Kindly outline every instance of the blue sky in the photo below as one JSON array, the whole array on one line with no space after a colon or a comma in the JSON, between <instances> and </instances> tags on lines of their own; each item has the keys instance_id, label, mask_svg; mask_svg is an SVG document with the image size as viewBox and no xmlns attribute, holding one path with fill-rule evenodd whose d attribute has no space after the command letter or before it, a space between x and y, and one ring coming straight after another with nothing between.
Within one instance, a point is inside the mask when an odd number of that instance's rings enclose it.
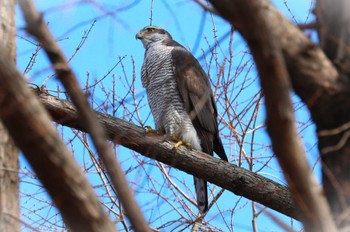
<instances>
[{"instance_id":1,"label":"blue sky","mask_svg":"<svg viewBox=\"0 0 350 232\"><path fill-rule=\"evenodd\" d=\"M72 58L70 65L76 73L82 86L91 85L97 80L104 79L93 89L94 105L99 111L106 107L108 113L130 120L137 124L136 116L127 115L128 110L119 108L114 112L111 103L101 105L109 93L115 89L118 101L128 93L127 85L131 82L132 76L136 74L135 85L135 92L140 103L140 117L145 124L153 126L140 80L140 71L143 59L144 50L140 41L135 41L135 35L140 29L149 24L151 1L92 1L85 3L78 1L39 0L35 2L40 10L44 12L44 17L67 58ZM176 40L192 51L215 82L219 71L218 64L222 63L229 56L228 49L230 45L229 37L225 37L231 26L219 17L210 15L192 1L180 0L171 1L155 0L153 8L153 24L166 28ZM127 177L135 190L137 199L154 228L168 220L174 220L178 217L170 212L158 220L157 216L169 211L169 206L163 202L152 206L152 201L159 201L159 197L146 193L154 184L147 178L163 179L156 162L153 162L119 146L116 151L124 169L128 171ZM275 160L270 158L272 154L269 140L263 127L264 115L263 101L261 103L256 122L257 133L247 133L244 138L248 141L243 146L239 146L225 126L221 125L226 151L230 155L231 163L239 164L239 152L244 152L254 160L253 172L259 170L259 174L263 175L278 182L284 183L284 179ZM259 90L259 84L249 51L237 32L235 32L232 44L233 62L230 70L236 79L231 91L235 111L240 112L245 110L249 101L256 100L254 96ZM231 231L228 222L233 223L235 231L252 231L252 213L251 202L225 191L207 217L211 224L224 231ZM45 205L50 200L41 189L35 186L37 182L29 172L30 169L22 156L21 165L23 172L21 186L23 220L40 228L43 218L51 221L60 220L55 209ZM53 73L43 52L39 51L32 68L26 74L29 81L40 85L44 84L50 90L57 90L58 83L52 75ZM310 13L313 1L276 1L275 4L283 13L295 23L310 23L313 17ZM304 108L296 112L298 123L310 163L314 164L318 154L315 144L314 129ZM29 38L30 42L23 37L28 38L23 29L25 25L19 13L17 19L18 29L18 68L23 72L30 62L31 57L37 47L32 43L35 39ZM88 151L70 129L60 129L65 140L84 170L88 170L92 163ZM193 194L192 177L180 171L169 169L174 181L190 195ZM280 231L279 227L266 216L262 215L257 218L258 231ZM92 184L97 186L102 184L98 174L94 171L87 174ZM163 181L157 185L163 195L171 197L172 191L165 188ZM218 55L203 54L221 38L220 46L214 47ZM240 122L233 121L239 135L242 131L238 128L241 122L243 126L248 118L241 117ZM300 229L300 224L280 215L282 220ZM127 97L126 106L132 108L133 97ZM217 106L223 115L223 120L227 119L222 110L223 103L220 101ZM302 105L297 97L293 97L297 109ZM84 34L88 38L76 52ZM102 196L104 189L96 186L96 192ZM145 161L150 164L141 168L140 163ZM249 169L248 164L243 161L242 166ZM222 217L218 213L221 209L225 210ZM31 193L35 194L35 199L26 195ZM239 88L244 86L242 93L238 94ZM253 109L248 109L247 114L251 114ZM236 205L235 211L228 210ZM73 143L69 143L70 139L75 139ZM175 226L167 228L176 230ZM243 80L250 85L242 84ZM316 173L319 178L319 172L317 168ZM268 166L263 167L268 160ZM230 71L225 69L225 74ZM248 143L254 140L254 144Z\"/></svg>"}]
</instances>

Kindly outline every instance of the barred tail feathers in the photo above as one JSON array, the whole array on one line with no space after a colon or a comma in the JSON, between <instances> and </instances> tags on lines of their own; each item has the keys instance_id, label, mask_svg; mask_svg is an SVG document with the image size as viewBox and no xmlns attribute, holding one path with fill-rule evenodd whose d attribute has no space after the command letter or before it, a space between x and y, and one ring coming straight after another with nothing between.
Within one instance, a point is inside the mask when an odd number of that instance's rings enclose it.
<instances>
[{"instance_id":1,"label":"barred tail feathers","mask_svg":"<svg viewBox=\"0 0 350 232\"><path fill-rule=\"evenodd\" d=\"M208 209L208 198L207 185L207 181L204 180L196 177L194 177L194 182L196 194L197 201L197 205L199 210L201 214L204 214Z\"/></svg>"}]
</instances>

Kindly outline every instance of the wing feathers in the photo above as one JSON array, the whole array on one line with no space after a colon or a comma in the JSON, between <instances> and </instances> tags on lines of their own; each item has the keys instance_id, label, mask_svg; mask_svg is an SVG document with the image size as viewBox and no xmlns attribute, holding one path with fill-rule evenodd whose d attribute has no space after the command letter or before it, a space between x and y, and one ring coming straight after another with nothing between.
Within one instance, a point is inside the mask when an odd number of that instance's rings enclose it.
<instances>
[{"instance_id":1,"label":"wing feathers","mask_svg":"<svg viewBox=\"0 0 350 232\"><path fill-rule=\"evenodd\" d=\"M227 157L218 133L217 112L213 96L208 77L197 60L193 56L192 54L174 40L169 40L164 44L175 47L172 51L173 67L178 89L187 113L189 114L194 127L200 140L202 151L212 156L214 151L218 154L220 158L227 161ZM205 213L208 209L208 198L207 181L196 177L194 177L194 182L196 193L198 207L201 213Z\"/></svg>"},{"instance_id":2,"label":"wing feathers","mask_svg":"<svg viewBox=\"0 0 350 232\"><path fill-rule=\"evenodd\" d=\"M197 60L193 56L193 55L182 46L175 41L171 40L167 45L176 47L172 50L172 55L174 66L174 72L180 95L181 96L186 110L190 116L193 124L201 141L202 151L212 155L214 150L217 151L221 159L227 160L227 158L220 138L218 134L217 112L209 80L206 74Z\"/></svg>"}]
</instances>

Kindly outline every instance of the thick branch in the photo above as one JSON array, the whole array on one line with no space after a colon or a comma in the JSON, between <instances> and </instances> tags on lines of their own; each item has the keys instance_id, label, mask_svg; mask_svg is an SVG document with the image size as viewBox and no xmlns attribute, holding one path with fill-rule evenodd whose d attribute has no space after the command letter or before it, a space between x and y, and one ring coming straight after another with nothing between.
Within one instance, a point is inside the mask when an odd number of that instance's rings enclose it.
<instances>
[{"instance_id":1,"label":"thick branch","mask_svg":"<svg viewBox=\"0 0 350 232\"><path fill-rule=\"evenodd\" d=\"M344 0L339 0L335 1L331 0L318 0L316 10L317 22L318 36L320 41L320 45L323 50L327 56L338 68L341 72L350 73L350 58L350 16L349 12L350 6L350 1Z\"/></svg>"},{"instance_id":2,"label":"thick branch","mask_svg":"<svg viewBox=\"0 0 350 232\"><path fill-rule=\"evenodd\" d=\"M336 109L339 105L339 98L341 97L343 84L336 69L324 54L320 48L312 43L309 39L297 26L293 24L286 18L267 0L256 0L262 9L263 18L270 23L272 35L281 46L286 65L294 90L303 100L308 106L313 118L319 129L326 129L334 128L334 124L340 123L335 114L342 109ZM223 17L226 19L242 34L246 41L253 43L255 30L254 24L250 20L250 15L241 10L246 1L234 0L216 0L211 2ZM343 107L343 112L350 111L350 103L347 107Z\"/></svg>"},{"instance_id":3,"label":"thick branch","mask_svg":"<svg viewBox=\"0 0 350 232\"><path fill-rule=\"evenodd\" d=\"M23 12L27 25L27 29L42 45L58 76L58 78L67 91L78 111L83 126L89 133L96 149L102 160L112 184L117 193L128 218L130 221L135 231L149 231L149 227L135 199L120 165L107 141L107 138L102 127L98 122L96 116L88 103L87 99L79 85L76 77L69 66L67 61L53 36L50 32L47 25L43 20L40 14L36 9L32 1L28 0L20 0L19 3Z\"/></svg>"},{"instance_id":4,"label":"thick branch","mask_svg":"<svg viewBox=\"0 0 350 232\"><path fill-rule=\"evenodd\" d=\"M319 132L319 147L322 159L323 185L334 215L340 228L349 226L348 207L350 203L349 172L350 128L342 129L348 124L350 116L349 53L350 18L348 13L349 1L345 0L334 1L330 0L319 0L316 8L317 22L321 47L322 47L335 66L327 59L320 48L312 44L307 37L285 18L266 0L257 0L263 12L262 18L267 20L271 25L273 36L281 45L289 74L295 91L309 107L310 112ZM232 23L242 34L249 44L254 42L254 33L259 33L250 20L250 15L243 11L241 5L246 1L232 0L217 0L212 2L222 16Z\"/></svg>"},{"instance_id":5,"label":"thick branch","mask_svg":"<svg viewBox=\"0 0 350 232\"><path fill-rule=\"evenodd\" d=\"M248 171L244 169L212 157L197 151L190 151L183 147L174 150L174 143L167 141L161 136L151 134L146 135L144 129L133 124L104 114L98 113L99 119L104 126L111 140L135 151L147 157L157 160L191 174L207 180L215 184L236 194L260 203L281 213L294 218L299 219L294 207L289 190L285 187L277 183L259 175ZM42 92L39 92L40 99L55 121L60 124L81 130L76 111L71 103L68 102Z\"/></svg>"},{"instance_id":6,"label":"thick branch","mask_svg":"<svg viewBox=\"0 0 350 232\"><path fill-rule=\"evenodd\" d=\"M0 46L0 50L4 52L0 55L0 117L10 134L25 156L52 198L54 203L60 211L65 223L74 231L115 231L114 226L103 209L88 181L61 139L57 132L53 127L50 121L50 117L40 103L35 95L25 86L25 82L13 63L8 58L3 47Z\"/></svg>"},{"instance_id":7,"label":"thick branch","mask_svg":"<svg viewBox=\"0 0 350 232\"><path fill-rule=\"evenodd\" d=\"M319 140L319 146L322 158L323 184L326 195L330 203L335 217L340 227L349 228L350 224L349 210L350 200L350 177L349 173L350 161L350 139L349 141L350 129L349 123L350 117L350 54L350 17L349 13L350 1L346 0L339 0L335 1L327 0L318 0L316 10L318 34L319 35L320 45L324 51L338 69L341 77L339 84L345 93L330 102L332 109L331 117L326 117L329 115L324 115L323 124L318 126L321 129L318 134ZM329 126L325 128L324 124Z\"/></svg>"},{"instance_id":8,"label":"thick branch","mask_svg":"<svg viewBox=\"0 0 350 232\"><path fill-rule=\"evenodd\" d=\"M290 88L290 80L285 65L280 44L274 36L272 32L274 28L271 26L269 21L264 18L263 9L257 1L253 0L247 0L240 5L240 9L248 17L241 19L243 28L250 26L251 31L245 35L249 37L248 44L251 50L258 69L262 87L265 95L267 122L267 127L272 143L274 151L283 170L291 190L294 201L298 207L301 214L303 223L306 231L335 231L335 225L332 219L329 207L322 193L320 186L318 186L307 161L305 152L303 148L295 126L294 112L289 92Z\"/></svg>"}]
</instances>

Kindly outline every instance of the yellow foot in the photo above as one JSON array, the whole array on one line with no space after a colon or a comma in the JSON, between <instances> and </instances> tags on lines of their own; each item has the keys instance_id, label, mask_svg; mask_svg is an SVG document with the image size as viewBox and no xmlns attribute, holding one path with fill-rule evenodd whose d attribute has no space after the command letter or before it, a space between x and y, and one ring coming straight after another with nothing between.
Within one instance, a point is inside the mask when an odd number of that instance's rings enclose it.
<instances>
[{"instance_id":1,"label":"yellow foot","mask_svg":"<svg viewBox=\"0 0 350 232\"><path fill-rule=\"evenodd\" d=\"M145 126L145 132L146 134L153 133L157 133L157 131L153 129L151 129L153 128L149 126Z\"/></svg>"},{"instance_id":2,"label":"yellow foot","mask_svg":"<svg viewBox=\"0 0 350 232\"><path fill-rule=\"evenodd\" d=\"M173 140L175 143L176 141L175 148L177 148L182 145L188 148L191 148L191 144L187 142L185 142L181 140L174 136L173 137L172 135L171 140Z\"/></svg>"}]
</instances>

